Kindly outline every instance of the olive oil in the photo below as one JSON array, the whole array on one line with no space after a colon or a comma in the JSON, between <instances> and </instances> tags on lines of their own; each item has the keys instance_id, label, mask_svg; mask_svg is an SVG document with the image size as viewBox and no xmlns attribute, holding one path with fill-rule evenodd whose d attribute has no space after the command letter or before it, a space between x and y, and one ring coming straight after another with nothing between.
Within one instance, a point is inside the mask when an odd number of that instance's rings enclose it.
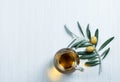
<instances>
[{"instance_id":1,"label":"olive oil","mask_svg":"<svg viewBox=\"0 0 120 82\"><path fill-rule=\"evenodd\" d=\"M68 53L61 55L61 56L59 60L59 64L65 69L69 69L73 67L72 66L75 64L75 59L72 54L73 53Z\"/></svg>"},{"instance_id":2,"label":"olive oil","mask_svg":"<svg viewBox=\"0 0 120 82\"><path fill-rule=\"evenodd\" d=\"M54 64L57 70L63 73L70 73L74 71L75 71L76 64L77 66L79 63L79 58L77 54L74 50L68 48L64 48L64 49L59 50L56 54L54 58Z\"/></svg>"}]
</instances>

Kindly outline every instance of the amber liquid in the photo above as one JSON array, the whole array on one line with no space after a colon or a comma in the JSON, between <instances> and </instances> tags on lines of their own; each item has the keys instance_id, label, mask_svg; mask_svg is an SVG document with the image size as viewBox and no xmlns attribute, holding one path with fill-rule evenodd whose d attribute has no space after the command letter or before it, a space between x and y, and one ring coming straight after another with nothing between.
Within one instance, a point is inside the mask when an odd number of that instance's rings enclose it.
<instances>
[{"instance_id":1,"label":"amber liquid","mask_svg":"<svg viewBox=\"0 0 120 82\"><path fill-rule=\"evenodd\" d=\"M75 62L75 57L74 59L73 53L65 53L63 54L62 54L59 60L59 63L65 70L70 69L74 66Z\"/></svg>"},{"instance_id":2,"label":"amber liquid","mask_svg":"<svg viewBox=\"0 0 120 82\"><path fill-rule=\"evenodd\" d=\"M62 73L71 73L75 71L75 67L79 64L79 57L75 51L69 48L64 48L60 50L55 54L54 61L54 65L57 70Z\"/></svg>"}]
</instances>

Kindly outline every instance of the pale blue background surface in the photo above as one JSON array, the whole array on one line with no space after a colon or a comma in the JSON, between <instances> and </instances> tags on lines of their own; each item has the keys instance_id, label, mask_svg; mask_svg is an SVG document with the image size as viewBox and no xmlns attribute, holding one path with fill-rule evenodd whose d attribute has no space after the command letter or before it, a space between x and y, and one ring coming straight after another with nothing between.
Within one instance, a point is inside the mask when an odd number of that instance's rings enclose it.
<instances>
[{"instance_id":1,"label":"pale blue background surface","mask_svg":"<svg viewBox=\"0 0 120 82\"><path fill-rule=\"evenodd\" d=\"M120 46L119 41L120 43L120 4L120 0L0 0L0 82L119 82L120 80L120 53L119 55ZM94 33L95 29L99 27L100 33L100 44L104 41L109 37L113 36L113 34L116 38L115 39L109 46L111 46L111 51L107 58L103 61L103 71L101 75L99 77L98 72L98 67L90 68L86 68L84 73L77 71L69 76L65 75L61 75L63 76L58 80L54 80L49 77L48 72L50 71L51 67L51 62L53 59L54 55L56 51L67 46L71 39L66 33L64 29L64 24L67 24L71 30L79 35L79 32L76 23L78 20L85 31L86 24L90 23L91 28L93 33Z\"/></svg>"}]
</instances>

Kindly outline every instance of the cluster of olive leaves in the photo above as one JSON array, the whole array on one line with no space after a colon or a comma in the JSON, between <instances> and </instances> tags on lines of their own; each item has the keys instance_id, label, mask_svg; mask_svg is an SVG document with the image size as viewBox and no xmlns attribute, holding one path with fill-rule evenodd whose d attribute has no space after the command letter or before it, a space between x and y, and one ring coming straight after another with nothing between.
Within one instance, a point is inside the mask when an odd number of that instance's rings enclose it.
<instances>
[{"instance_id":1,"label":"cluster of olive leaves","mask_svg":"<svg viewBox=\"0 0 120 82\"><path fill-rule=\"evenodd\" d=\"M81 40L81 38L80 40L81 36L79 37L69 30L66 25L64 26L68 34L72 36L73 37L73 41L68 45L68 48L72 48L72 49L76 50L76 51L78 54L80 58L80 59L87 60L85 63L85 65L90 67L94 66L99 65L99 75L101 72L102 68L101 64L103 59L106 57L110 50L110 47L103 51L102 50L115 38L113 37L112 37L108 39L97 49L96 49L98 41L99 37L98 39L99 35L99 29L96 29L94 36L97 38L97 43L93 45L93 44L90 43L91 36L91 32L89 28L89 24L88 24L86 29L86 33L85 34L82 29L79 22L77 22L78 27L81 34L84 39ZM87 46L93 46L95 47L95 51L90 53L86 52L86 50L82 51L77 51L77 49L85 47L89 47ZM100 55L99 52L102 52ZM86 34L86 37L85 35Z\"/></svg>"}]
</instances>

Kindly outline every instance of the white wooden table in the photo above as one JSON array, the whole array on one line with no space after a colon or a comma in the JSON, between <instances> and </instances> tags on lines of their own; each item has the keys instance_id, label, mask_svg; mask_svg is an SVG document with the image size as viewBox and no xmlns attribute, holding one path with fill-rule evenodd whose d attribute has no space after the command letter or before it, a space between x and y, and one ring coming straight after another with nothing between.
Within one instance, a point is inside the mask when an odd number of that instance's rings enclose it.
<instances>
[{"instance_id":1,"label":"white wooden table","mask_svg":"<svg viewBox=\"0 0 120 82\"><path fill-rule=\"evenodd\" d=\"M120 0L0 0L0 82L119 82L120 80L120 53L119 55L120 47L120 4ZM73 74L69 75L56 74L52 63L54 55L56 51L67 46L71 39L67 34L64 29L64 24L67 24L71 30L79 35L79 33L76 22L79 21L84 30L86 26L89 22L91 28L90 28L94 34L95 29L99 27L100 33L100 43L101 43L107 39L109 38L107 37L115 36L115 38L113 42L109 45L111 47L111 51L110 53L103 62L103 70L100 76L98 74L98 65L97 67L89 68L85 68L85 72L81 72L77 71Z\"/></svg>"}]
</instances>

